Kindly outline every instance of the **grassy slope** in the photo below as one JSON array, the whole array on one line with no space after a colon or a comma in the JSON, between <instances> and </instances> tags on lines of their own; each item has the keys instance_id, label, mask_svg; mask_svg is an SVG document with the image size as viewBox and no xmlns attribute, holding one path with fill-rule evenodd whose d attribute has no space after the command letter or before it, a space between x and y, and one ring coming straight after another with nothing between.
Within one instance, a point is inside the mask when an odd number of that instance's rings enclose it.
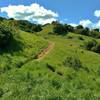
<instances>
[{"instance_id":1,"label":"grassy slope","mask_svg":"<svg viewBox=\"0 0 100 100\"><path fill-rule=\"evenodd\" d=\"M79 35L71 33L70 33L66 36L60 36L48 35L47 33L51 31L52 31L52 26L47 25L49 26L45 26L43 31L38 33L39 36L28 36L32 34L23 33L20 35L24 40L26 47L23 51L18 52L14 52L13 57L11 53L11 56L13 61L16 57L19 61L18 57L22 57L26 59L26 58L31 56L33 52L36 54L37 49L41 50L41 46L42 44L42 48L46 46L47 42L45 43L43 38L44 38L49 41L55 42L55 46L52 50L45 58L40 61L32 60L28 62L20 68L16 68L9 71L5 73L0 75L0 86L2 90L3 88L4 94L2 98L4 100L31 100L31 99L36 100L40 99L43 100L78 100L76 99L83 100L99 100L100 98L100 88L99 90L100 82L100 56L99 54L84 50L80 45L83 45L83 42L88 40L91 39L89 40L93 39L85 36L81 36L85 39L84 41L80 40L79 39ZM74 69L67 67L66 68L63 64L64 59L70 55L77 55L80 59L83 65L89 69L89 73L83 69L76 71ZM51 64L54 68L56 72L52 72L51 70L47 68L47 63ZM34 40L43 42L38 44L38 46L34 47L33 45ZM73 37L72 39L68 39L69 36ZM56 73L62 73L62 76L58 74ZM8 53L1 56L7 55L10 54ZM2 60L2 63L6 61L4 60L6 59ZM21 43L22 42L24 41L20 39ZM10 56L5 56L5 58L6 58ZM27 46L29 47L27 50Z\"/></svg>"},{"instance_id":2,"label":"grassy slope","mask_svg":"<svg viewBox=\"0 0 100 100\"><path fill-rule=\"evenodd\" d=\"M21 67L21 64L23 64L28 60L34 59L35 56L45 48L47 47L48 43L49 42L40 37L26 32L20 31L16 34L14 34L14 38L11 42L11 44L6 48L8 49L2 50L1 49L0 62L0 68L1 74L5 69L5 72L7 68L8 69L15 67Z\"/></svg>"}]
</instances>

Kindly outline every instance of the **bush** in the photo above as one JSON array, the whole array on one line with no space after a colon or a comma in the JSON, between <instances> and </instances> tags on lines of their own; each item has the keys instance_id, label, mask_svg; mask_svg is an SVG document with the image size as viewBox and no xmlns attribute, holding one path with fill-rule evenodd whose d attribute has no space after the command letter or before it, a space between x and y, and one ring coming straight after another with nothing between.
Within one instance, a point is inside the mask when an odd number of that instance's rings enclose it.
<instances>
[{"instance_id":1,"label":"bush","mask_svg":"<svg viewBox=\"0 0 100 100\"><path fill-rule=\"evenodd\" d=\"M96 31L97 30L93 30L90 32L90 36L96 38L100 38L100 32Z\"/></svg>"},{"instance_id":2,"label":"bush","mask_svg":"<svg viewBox=\"0 0 100 100\"><path fill-rule=\"evenodd\" d=\"M8 19L11 20L10 24L11 22L13 27L14 26L15 28L15 26L21 30L28 32L34 33L32 32L38 32L42 30L42 26L41 25L37 25L29 22L30 21L22 20L16 20L18 21L14 20Z\"/></svg>"},{"instance_id":3,"label":"bush","mask_svg":"<svg viewBox=\"0 0 100 100\"><path fill-rule=\"evenodd\" d=\"M100 43L97 43L96 46L91 49L93 51L97 53L100 53Z\"/></svg>"},{"instance_id":4,"label":"bush","mask_svg":"<svg viewBox=\"0 0 100 100\"><path fill-rule=\"evenodd\" d=\"M83 29L75 29L74 32L78 34L89 36L90 32L89 28L85 28Z\"/></svg>"},{"instance_id":5,"label":"bush","mask_svg":"<svg viewBox=\"0 0 100 100\"><path fill-rule=\"evenodd\" d=\"M53 31L55 33L62 34L66 34L68 32L74 32L74 27L73 27L70 25L65 24L53 23L54 26Z\"/></svg>"},{"instance_id":6,"label":"bush","mask_svg":"<svg viewBox=\"0 0 100 100\"><path fill-rule=\"evenodd\" d=\"M0 88L0 96L1 98L4 93L2 88Z\"/></svg>"},{"instance_id":7,"label":"bush","mask_svg":"<svg viewBox=\"0 0 100 100\"><path fill-rule=\"evenodd\" d=\"M2 21L6 19L2 17L1 18L0 16L0 21Z\"/></svg>"},{"instance_id":8,"label":"bush","mask_svg":"<svg viewBox=\"0 0 100 100\"><path fill-rule=\"evenodd\" d=\"M65 30L67 30L69 32L74 32L74 27L70 25L65 24L64 26Z\"/></svg>"},{"instance_id":9,"label":"bush","mask_svg":"<svg viewBox=\"0 0 100 100\"><path fill-rule=\"evenodd\" d=\"M85 41L84 47L86 48L84 49L90 50L97 53L100 53L100 43L99 43L94 40L86 42Z\"/></svg>"},{"instance_id":10,"label":"bush","mask_svg":"<svg viewBox=\"0 0 100 100\"><path fill-rule=\"evenodd\" d=\"M48 64L47 63L47 68L53 72L55 72L55 69L52 65Z\"/></svg>"},{"instance_id":11,"label":"bush","mask_svg":"<svg viewBox=\"0 0 100 100\"><path fill-rule=\"evenodd\" d=\"M55 26L54 24L53 32L59 34L57 35L62 35L68 32L68 29L67 31L66 26L65 28L63 24L56 24Z\"/></svg>"},{"instance_id":12,"label":"bush","mask_svg":"<svg viewBox=\"0 0 100 100\"><path fill-rule=\"evenodd\" d=\"M78 39L83 41L85 39L81 36L79 36Z\"/></svg>"},{"instance_id":13,"label":"bush","mask_svg":"<svg viewBox=\"0 0 100 100\"><path fill-rule=\"evenodd\" d=\"M3 25L0 25L0 48L2 48L8 45L10 42L13 36L12 37L12 32L10 28Z\"/></svg>"},{"instance_id":14,"label":"bush","mask_svg":"<svg viewBox=\"0 0 100 100\"><path fill-rule=\"evenodd\" d=\"M73 39L73 36L67 36L68 39Z\"/></svg>"},{"instance_id":15,"label":"bush","mask_svg":"<svg viewBox=\"0 0 100 100\"><path fill-rule=\"evenodd\" d=\"M75 29L81 29L85 28L81 25L79 25L75 27L77 28Z\"/></svg>"},{"instance_id":16,"label":"bush","mask_svg":"<svg viewBox=\"0 0 100 100\"><path fill-rule=\"evenodd\" d=\"M89 28L84 28L81 33L83 35L89 36L89 32L90 32Z\"/></svg>"},{"instance_id":17,"label":"bush","mask_svg":"<svg viewBox=\"0 0 100 100\"><path fill-rule=\"evenodd\" d=\"M40 32L42 30L42 26L40 25L36 25L34 29L35 32Z\"/></svg>"},{"instance_id":18,"label":"bush","mask_svg":"<svg viewBox=\"0 0 100 100\"><path fill-rule=\"evenodd\" d=\"M60 82L56 80L52 80L52 86L56 88L57 89L61 88L61 83Z\"/></svg>"},{"instance_id":19,"label":"bush","mask_svg":"<svg viewBox=\"0 0 100 100\"><path fill-rule=\"evenodd\" d=\"M74 68L76 70L80 68L82 68L82 64L79 58L78 58L74 56L70 56L66 58L64 62L63 61L64 66Z\"/></svg>"},{"instance_id":20,"label":"bush","mask_svg":"<svg viewBox=\"0 0 100 100\"><path fill-rule=\"evenodd\" d=\"M84 47L88 50L92 50L93 47L96 46L97 42L94 40L89 41L85 42Z\"/></svg>"},{"instance_id":21,"label":"bush","mask_svg":"<svg viewBox=\"0 0 100 100\"><path fill-rule=\"evenodd\" d=\"M92 29L95 31L99 32L99 29L97 27L96 29Z\"/></svg>"}]
</instances>

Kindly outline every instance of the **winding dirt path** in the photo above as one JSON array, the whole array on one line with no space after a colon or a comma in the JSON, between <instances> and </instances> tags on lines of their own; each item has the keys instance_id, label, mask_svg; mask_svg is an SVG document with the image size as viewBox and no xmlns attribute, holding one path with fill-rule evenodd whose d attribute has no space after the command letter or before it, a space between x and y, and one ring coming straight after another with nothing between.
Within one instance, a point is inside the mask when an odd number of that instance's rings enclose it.
<instances>
[{"instance_id":1,"label":"winding dirt path","mask_svg":"<svg viewBox=\"0 0 100 100\"><path fill-rule=\"evenodd\" d=\"M53 42L49 43L48 47L46 48L37 55L37 61L39 61L43 59L54 47L55 43L51 43Z\"/></svg>"}]
</instances>

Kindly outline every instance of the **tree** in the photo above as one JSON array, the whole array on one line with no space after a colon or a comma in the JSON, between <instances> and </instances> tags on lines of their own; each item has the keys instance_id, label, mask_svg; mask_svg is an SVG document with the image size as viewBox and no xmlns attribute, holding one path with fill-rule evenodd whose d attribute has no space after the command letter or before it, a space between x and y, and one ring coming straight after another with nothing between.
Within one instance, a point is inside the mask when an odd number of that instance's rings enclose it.
<instances>
[{"instance_id":1,"label":"tree","mask_svg":"<svg viewBox=\"0 0 100 100\"><path fill-rule=\"evenodd\" d=\"M80 34L84 35L89 36L89 31L90 33L89 28L86 28L82 29L82 30Z\"/></svg>"},{"instance_id":2,"label":"tree","mask_svg":"<svg viewBox=\"0 0 100 100\"><path fill-rule=\"evenodd\" d=\"M9 18L9 20L14 20L14 18Z\"/></svg>"},{"instance_id":3,"label":"tree","mask_svg":"<svg viewBox=\"0 0 100 100\"><path fill-rule=\"evenodd\" d=\"M0 16L0 21L2 21L6 19L2 17L1 18Z\"/></svg>"},{"instance_id":4,"label":"tree","mask_svg":"<svg viewBox=\"0 0 100 100\"><path fill-rule=\"evenodd\" d=\"M97 43L95 47L92 48L92 52L93 51L97 53L100 53L100 43Z\"/></svg>"},{"instance_id":5,"label":"tree","mask_svg":"<svg viewBox=\"0 0 100 100\"><path fill-rule=\"evenodd\" d=\"M19 27L19 29L24 31L33 33L34 32L38 32L42 30L42 26L41 25L37 25L29 22L30 21L22 20L14 21L12 20L15 25L15 27L16 25L18 29Z\"/></svg>"},{"instance_id":6,"label":"tree","mask_svg":"<svg viewBox=\"0 0 100 100\"><path fill-rule=\"evenodd\" d=\"M64 26L65 30L69 31L70 32L74 32L74 27L70 25L65 24Z\"/></svg>"},{"instance_id":7,"label":"tree","mask_svg":"<svg viewBox=\"0 0 100 100\"><path fill-rule=\"evenodd\" d=\"M99 32L99 29L97 28L95 29L92 30L98 32Z\"/></svg>"},{"instance_id":8,"label":"tree","mask_svg":"<svg viewBox=\"0 0 100 100\"><path fill-rule=\"evenodd\" d=\"M100 38L100 32L93 30L90 32L90 36L96 38Z\"/></svg>"},{"instance_id":9,"label":"tree","mask_svg":"<svg viewBox=\"0 0 100 100\"><path fill-rule=\"evenodd\" d=\"M78 34L89 36L90 35L90 31L89 28L85 28L81 29L75 29L74 32Z\"/></svg>"},{"instance_id":10,"label":"tree","mask_svg":"<svg viewBox=\"0 0 100 100\"><path fill-rule=\"evenodd\" d=\"M75 29L81 29L85 28L81 25L79 25L75 27L77 28Z\"/></svg>"},{"instance_id":11,"label":"tree","mask_svg":"<svg viewBox=\"0 0 100 100\"><path fill-rule=\"evenodd\" d=\"M61 35L62 35L68 32L68 31L64 25L62 24L56 24L55 26L54 24L53 32L58 34Z\"/></svg>"},{"instance_id":12,"label":"tree","mask_svg":"<svg viewBox=\"0 0 100 100\"><path fill-rule=\"evenodd\" d=\"M59 24L59 22L57 21L53 21L52 24L55 25Z\"/></svg>"},{"instance_id":13,"label":"tree","mask_svg":"<svg viewBox=\"0 0 100 100\"><path fill-rule=\"evenodd\" d=\"M35 25L35 27L33 31L38 32L40 32L42 30L42 26L40 25Z\"/></svg>"}]
</instances>

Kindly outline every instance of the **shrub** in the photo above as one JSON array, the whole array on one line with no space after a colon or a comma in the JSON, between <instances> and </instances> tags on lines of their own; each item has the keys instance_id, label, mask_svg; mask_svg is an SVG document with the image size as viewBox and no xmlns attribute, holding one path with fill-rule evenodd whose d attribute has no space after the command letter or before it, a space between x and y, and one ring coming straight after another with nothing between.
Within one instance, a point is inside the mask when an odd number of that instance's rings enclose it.
<instances>
[{"instance_id":1,"label":"shrub","mask_svg":"<svg viewBox=\"0 0 100 100\"><path fill-rule=\"evenodd\" d=\"M10 28L3 25L0 25L0 48L7 46L10 42L13 36L12 37L12 32Z\"/></svg>"},{"instance_id":2,"label":"shrub","mask_svg":"<svg viewBox=\"0 0 100 100\"><path fill-rule=\"evenodd\" d=\"M65 30L67 30L69 32L74 32L74 27L70 25L65 24L64 26Z\"/></svg>"},{"instance_id":3,"label":"shrub","mask_svg":"<svg viewBox=\"0 0 100 100\"><path fill-rule=\"evenodd\" d=\"M84 47L86 48L84 49L90 50L97 53L100 53L100 43L99 43L94 40L86 42L85 41Z\"/></svg>"},{"instance_id":4,"label":"shrub","mask_svg":"<svg viewBox=\"0 0 100 100\"><path fill-rule=\"evenodd\" d=\"M95 31L99 32L99 29L97 27L96 29L92 29Z\"/></svg>"},{"instance_id":5,"label":"shrub","mask_svg":"<svg viewBox=\"0 0 100 100\"><path fill-rule=\"evenodd\" d=\"M77 28L75 29L81 29L85 28L81 25L79 25L75 27Z\"/></svg>"},{"instance_id":6,"label":"shrub","mask_svg":"<svg viewBox=\"0 0 100 100\"><path fill-rule=\"evenodd\" d=\"M0 88L0 96L1 98L4 93L2 88Z\"/></svg>"},{"instance_id":7,"label":"shrub","mask_svg":"<svg viewBox=\"0 0 100 100\"><path fill-rule=\"evenodd\" d=\"M0 21L2 21L6 19L2 17L1 18L0 16Z\"/></svg>"},{"instance_id":8,"label":"shrub","mask_svg":"<svg viewBox=\"0 0 100 100\"><path fill-rule=\"evenodd\" d=\"M55 26L54 24L53 32L59 34L57 35L62 35L68 32L68 31L64 26L63 24L56 24Z\"/></svg>"},{"instance_id":9,"label":"shrub","mask_svg":"<svg viewBox=\"0 0 100 100\"><path fill-rule=\"evenodd\" d=\"M79 36L78 39L83 41L85 39L81 36Z\"/></svg>"},{"instance_id":10,"label":"shrub","mask_svg":"<svg viewBox=\"0 0 100 100\"><path fill-rule=\"evenodd\" d=\"M77 69L82 68L82 64L79 58L78 58L74 56L70 56L66 58L64 62L63 61L64 66L73 68L77 70Z\"/></svg>"},{"instance_id":11,"label":"shrub","mask_svg":"<svg viewBox=\"0 0 100 100\"><path fill-rule=\"evenodd\" d=\"M95 40L91 40L91 41L84 42L86 43L84 45L85 49L90 50L92 50L93 47L96 46L97 42Z\"/></svg>"},{"instance_id":12,"label":"shrub","mask_svg":"<svg viewBox=\"0 0 100 100\"><path fill-rule=\"evenodd\" d=\"M90 36L96 38L100 38L100 32L96 31L97 30L93 30L90 32Z\"/></svg>"},{"instance_id":13,"label":"shrub","mask_svg":"<svg viewBox=\"0 0 100 100\"><path fill-rule=\"evenodd\" d=\"M75 29L74 32L78 34L89 36L90 32L89 28L85 28L83 29Z\"/></svg>"},{"instance_id":14,"label":"shrub","mask_svg":"<svg viewBox=\"0 0 100 100\"><path fill-rule=\"evenodd\" d=\"M52 86L56 88L57 89L61 88L61 83L60 82L56 80L52 80Z\"/></svg>"},{"instance_id":15,"label":"shrub","mask_svg":"<svg viewBox=\"0 0 100 100\"><path fill-rule=\"evenodd\" d=\"M80 34L84 35L89 36L89 32L90 32L89 28L84 28Z\"/></svg>"},{"instance_id":16,"label":"shrub","mask_svg":"<svg viewBox=\"0 0 100 100\"><path fill-rule=\"evenodd\" d=\"M37 25L29 22L30 21L22 20L16 20L18 21L14 20L11 20L12 25L15 27L15 26L21 30L28 32L34 33L32 32L38 32L42 30L42 26L41 25Z\"/></svg>"},{"instance_id":17,"label":"shrub","mask_svg":"<svg viewBox=\"0 0 100 100\"><path fill-rule=\"evenodd\" d=\"M73 39L73 36L67 36L68 39Z\"/></svg>"},{"instance_id":18,"label":"shrub","mask_svg":"<svg viewBox=\"0 0 100 100\"><path fill-rule=\"evenodd\" d=\"M48 64L47 63L47 68L53 72L55 72L55 69L52 65Z\"/></svg>"},{"instance_id":19,"label":"shrub","mask_svg":"<svg viewBox=\"0 0 100 100\"><path fill-rule=\"evenodd\" d=\"M63 76L63 72L59 71L56 73L61 76Z\"/></svg>"},{"instance_id":20,"label":"shrub","mask_svg":"<svg viewBox=\"0 0 100 100\"><path fill-rule=\"evenodd\" d=\"M36 25L34 29L35 32L40 32L42 30L42 26L40 25Z\"/></svg>"},{"instance_id":21,"label":"shrub","mask_svg":"<svg viewBox=\"0 0 100 100\"><path fill-rule=\"evenodd\" d=\"M99 77L100 75L100 67L99 67L96 72Z\"/></svg>"},{"instance_id":22,"label":"shrub","mask_svg":"<svg viewBox=\"0 0 100 100\"><path fill-rule=\"evenodd\" d=\"M100 43L97 43L96 46L91 49L93 51L97 53L100 53Z\"/></svg>"}]
</instances>

